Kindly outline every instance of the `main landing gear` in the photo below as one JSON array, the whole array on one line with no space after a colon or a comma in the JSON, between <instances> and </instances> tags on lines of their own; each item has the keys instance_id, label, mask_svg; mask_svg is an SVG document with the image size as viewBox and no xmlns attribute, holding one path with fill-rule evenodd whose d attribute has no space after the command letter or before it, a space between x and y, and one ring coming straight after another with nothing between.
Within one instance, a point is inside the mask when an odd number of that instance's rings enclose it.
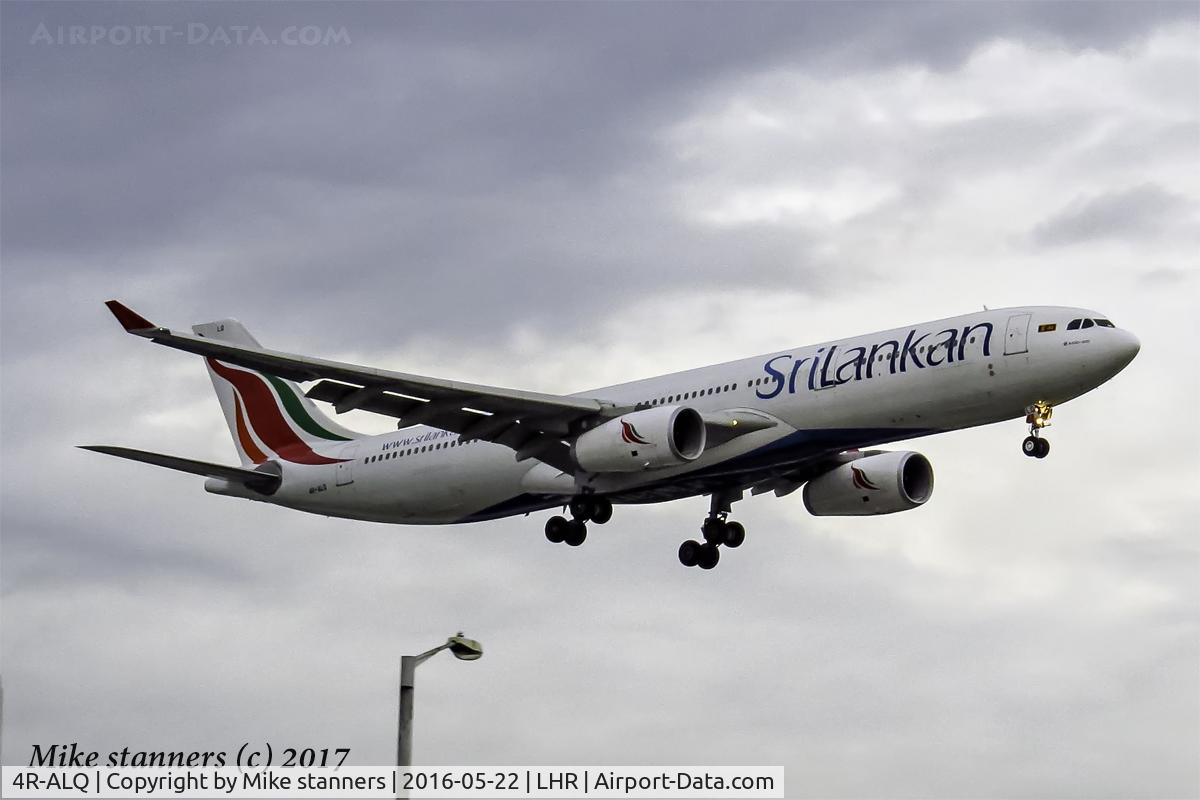
<instances>
[{"instance_id":1,"label":"main landing gear","mask_svg":"<svg viewBox=\"0 0 1200 800\"><path fill-rule=\"evenodd\" d=\"M731 493L715 492L712 497L709 515L701 526L704 543L693 540L686 541L680 546L678 554L680 562L687 567L697 566L708 571L716 566L720 558L719 546L736 548L744 542L746 534L744 525L727 519L732 503L741 497L741 492Z\"/></svg>"},{"instance_id":2,"label":"main landing gear","mask_svg":"<svg viewBox=\"0 0 1200 800\"><path fill-rule=\"evenodd\" d=\"M613 509L611 502L605 498L594 495L580 495L573 498L567 506L573 518L569 520L561 516L553 516L545 523L545 537L552 543L565 543L576 548L585 541L587 534L586 522L590 521L601 525L611 520Z\"/></svg>"},{"instance_id":3,"label":"main landing gear","mask_svg":"<svg viewBox=\"0 0 1200 800\"><path fill-rule=\"evenodd\" d=\"M1041 430L1050 425L1053 409L1051 405L1041 400L1026 408L1026 421L1030 426L1030 435L1023 440L1022 451L1026 456L1040 459L1045 458L1050 452L1050 442L1041 436Z\"/></svg>"}]
</instances>

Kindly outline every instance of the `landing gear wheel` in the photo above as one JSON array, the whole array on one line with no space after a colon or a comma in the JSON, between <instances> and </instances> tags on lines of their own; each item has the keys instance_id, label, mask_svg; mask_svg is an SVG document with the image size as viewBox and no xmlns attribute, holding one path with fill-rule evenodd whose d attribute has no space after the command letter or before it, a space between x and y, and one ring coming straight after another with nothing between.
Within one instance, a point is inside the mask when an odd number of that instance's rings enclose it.
<instances>
[{"instance_id":1,"label":"landing gear wheel","mask_svg":"<svg viewBox=\"0 0 1200 800\"><path fill-rule=\"evenodd\" d=\"M693 540L688 540L681 544L678 553L679 561L686 567L694 567L699 563L703 546L700 543Z\"/></svg>"},{"instance_id":2,"label":"landing gear wheel","mask_svg":"<svg viewBox=\"0 0 1200 800\"><path fill-rule=\"evenodd\" d=\"M572 520L567 523L567 529L564 538L565 543L573 547L577 547L583 544L587 535L586 525L581 520Z\"/></svg>"},{"instance_id":3,"label":"landing gear wheel","mask_svg":"<svg viewBox=\"0 0 1200 800\"><path fill-rule=\"evenodd\" d=\"M1029 425L1031 435L1025 438L1022 444L1022 451L1027 456L1042 459L1048 455L1050 448L1049 442L1041 437L1040 431L1051 425L1050 420L1053 414L1053 407L1045 401L1037 401L1026 408L1026 421Z\"/></svg>"},{"instance_id":4,"label":"landing gear wheel","mask_svg":"<svg viewBox=\"0 0 1200 800\"><path fill-rule=\"evenodd\" d=\"M593 499L585 495L573 497L569 503L569 509L572 516L577 520L586 521L592 519L596 509Z\"/></svg>"},{"instance_id":5,"label":"landing gear wheel","mask_svg":"<svg viewBox=\"0 0 1200 800\"><path fill-rule=\"evenodd\" d=\"M553 516L545 523L545 535L548 540L553 543L562 543L565 539L568 530L569 522L563 516Z\"/></svg>"},{"instance_id":6,"label":"landing gear wheel","mask_svg":"<svg viewBox=\"0 0 1200 800\"><path fill-rule=\"evenodd\" d=\"M605 498L601 497L594 499L594 507L591 516L591 520L597 524L604 524L611 519L613 512L613 507L611 502Z\"/></svg>"},{"instance_id":7,"label":"landing gear wheel","mask_svg":"<svg viewBox=\"0 0 1200 800\"><path fill-rule=\"evenodd\" d=\"M713 569L719 561L720 555L718 547L715 544L709 543L699 547L700 553L698 562L698 566L702 569L707 570Z\"/></svg>"},{"instance_id":8,"label":"landing gear wheel","mask_svg":"<svg viewBox=\"0 0 1200 800\"><path fill-rule=\"evenodd\" d=\"M1036 457L1041 449L1040 442L1040 438L1031 435L1026 437L1023 441L1022 446L1022 452L1029 457Z\"/></svg>"},{"instance_id":9,"label":"landing gear wheel","mask_svg":"<svg viewBox=\"0 0 1200 800\"><path fill-rule=\"evenodd\" d=\"M729 521L725 525L724 545L731 548L738 548L745 540L745 529L743 525L735 521Z\"/></svg>"},{"instance_id":10,"label":"landing gear wheel","mask_svg":"<svg viewBox=\"0 0 1200 800\"><path fill-rule=\"evenodd\" d=\"M708 544L716 546L725 540L725 522L715 517L710 517L703 522L701 530L704 539Z\"/></svg>"}]
</instances>

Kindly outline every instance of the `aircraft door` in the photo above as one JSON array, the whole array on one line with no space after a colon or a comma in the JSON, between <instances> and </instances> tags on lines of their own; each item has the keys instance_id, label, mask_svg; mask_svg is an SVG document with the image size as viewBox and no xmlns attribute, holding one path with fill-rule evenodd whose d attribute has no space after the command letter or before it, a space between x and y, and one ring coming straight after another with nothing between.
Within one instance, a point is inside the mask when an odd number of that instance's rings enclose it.
<instances>
[{"instance_id":1,"label":"aircraft door","mask_svg":"<svg viewBox=\"0 0 1200 800\"><path fill-rule=\"evenodd\" d=\"M1004 355L1010 355L1027 353L1027 336L1031 313L1012 315L1008 320L1005 339Z\"/></svg>"},{"instance_id":2,"label":"aircraft door","mask_svg":"<svg viewBox=\"0 0 1200 800\"><path fill-rule=\"evenodd\" d=\"M352 466L355 460L358 446L355 444L350 444L341 449L340 456L346 460L339 462L336 466L336 476L335 485L340 486L351 484L353 480Z\"/></svg>"}]
</instances>

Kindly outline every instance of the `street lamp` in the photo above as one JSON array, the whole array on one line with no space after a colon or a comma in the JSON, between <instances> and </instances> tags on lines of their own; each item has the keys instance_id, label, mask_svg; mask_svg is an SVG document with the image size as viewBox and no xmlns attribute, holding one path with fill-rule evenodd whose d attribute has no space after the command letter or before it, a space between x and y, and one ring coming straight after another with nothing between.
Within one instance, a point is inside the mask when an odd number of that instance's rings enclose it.
<instances>
[{"instance_id":1,"label":"street lamp","mask_svg":"<svg viewBox=\"0 0 1200 800\"><path fill-rule=\"evenodd\" d=\"M415 670L417 666L442 650L449 650L456 658L466 661L478 660L483 654L482 646L478 641L465 638L461 631L441 645L416 656L401 656L398 738L397 747L397 767L412 766L412 725Z\"/></svg>"}]
</instances>

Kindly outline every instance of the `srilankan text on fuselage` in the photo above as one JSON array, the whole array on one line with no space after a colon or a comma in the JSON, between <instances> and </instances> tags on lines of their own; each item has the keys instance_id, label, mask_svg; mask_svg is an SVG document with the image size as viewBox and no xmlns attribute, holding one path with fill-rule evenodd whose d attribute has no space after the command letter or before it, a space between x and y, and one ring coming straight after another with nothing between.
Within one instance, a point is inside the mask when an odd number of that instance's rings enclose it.
<instances>
[{"instance_id":1,"label":"srilankan text on fuselage","mask_svg":"<svg viewBox=\"0 0 1200 800\"><path fill-rule=\"evenodd\" d=\"M889 374L904 373L910 369L923 369L967 360L969 346L986 357L991 355L990 343L994 329L991 322L983 322L919 334L917 328L909 329L903 339L889 339L870 344L842 348L840 344L818 347L815 354L801 357L798 352L773 356L763 364L768 384L755 391L760 399L770 399L785 391L796 394L798 381L804 376L802 385L812 392L874 377L885 372ZM925 350L919 349L932 338Z\"/></svg>"}]
</instances>

